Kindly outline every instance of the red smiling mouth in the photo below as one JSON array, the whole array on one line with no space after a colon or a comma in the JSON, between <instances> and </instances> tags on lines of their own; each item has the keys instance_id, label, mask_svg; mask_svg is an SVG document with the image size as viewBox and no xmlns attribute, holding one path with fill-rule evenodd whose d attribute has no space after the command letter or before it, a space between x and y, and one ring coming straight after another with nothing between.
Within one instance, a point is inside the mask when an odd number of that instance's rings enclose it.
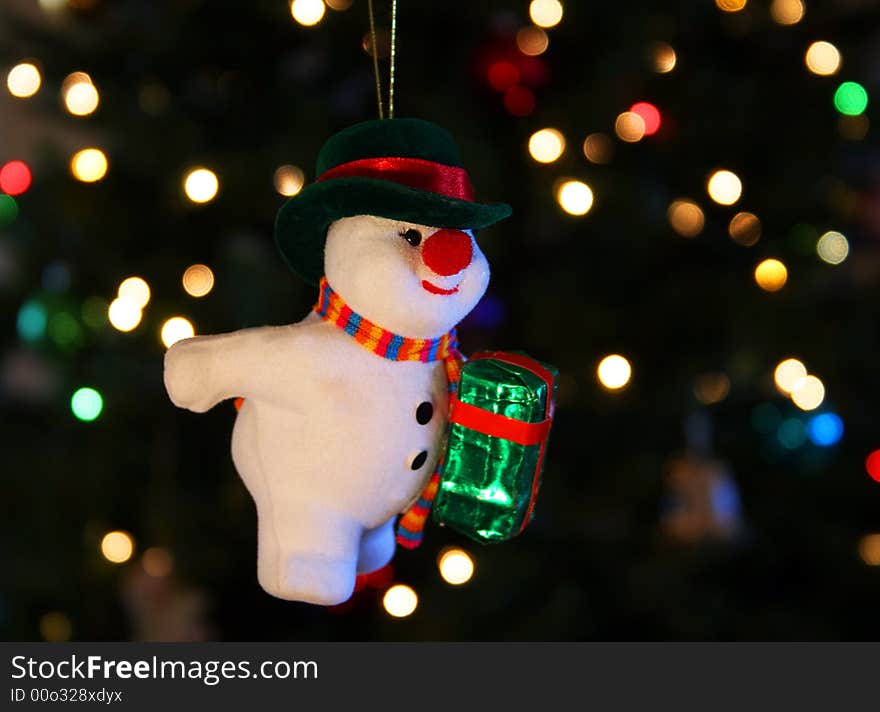
<instances>
[{"instance_id":1,"label":"red smiling mouth","mask_svg":"<svg viewBox=\"0 0 880 712\"><path fill-rule=\"evenodd\" d=\"M452 289L443 289L433 284L426 280L423 280L421 284L424 289L429 292L434 294L443 295L450 295L458 292L458 285Z\"/></svg>"}]
</instances>

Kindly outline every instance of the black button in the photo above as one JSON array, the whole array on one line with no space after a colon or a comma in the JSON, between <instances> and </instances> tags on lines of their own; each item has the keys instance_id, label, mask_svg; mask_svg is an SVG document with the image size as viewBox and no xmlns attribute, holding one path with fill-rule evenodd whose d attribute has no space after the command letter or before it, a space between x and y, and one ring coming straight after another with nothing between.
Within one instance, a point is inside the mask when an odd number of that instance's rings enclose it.
<instances>
[{"instance_id":1,"label":"black button","mask_svg":"<svg viewBox=\"0 0 880 712\"><path fill-rule=\"evenodd\" d=\"M431 421L433 414L433 407L432 403L425 401L419 405L416 411L416 419L419 424L424 425Z\"/></svg>"},{"instance_id":2,"label":"black button","mask_svg":"<svg viewBox=\"0 0 880 712\"><path fill-rule=\"evenodd\" d=\"M412 470L418 470L424 465L428 455L427 451L422 451L416 455L412 462L411 467Z\"/></svg>"}]
</instances>

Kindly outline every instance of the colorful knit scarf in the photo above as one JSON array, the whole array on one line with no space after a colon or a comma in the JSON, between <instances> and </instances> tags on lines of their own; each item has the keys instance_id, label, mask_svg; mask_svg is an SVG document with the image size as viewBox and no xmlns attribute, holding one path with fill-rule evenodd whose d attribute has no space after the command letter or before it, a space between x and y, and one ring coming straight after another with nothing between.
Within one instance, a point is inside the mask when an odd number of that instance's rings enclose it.
<instances>
[{"instance_id":1,"label":"colorful knit scarf","mask_svg":"<svg viewBox=\"0 0 880 712\"><path fill-rule=\"evenodd\" d=\"M319 282L319 298L314 310L321 318L337 326L355 339L360 345L379 356L393 361L412 361L431 362L443 359L445 368L450 396L457 391L460 378L462 357L458 350L455 329L436 339L418 339L400 336L373 323L353 311L330 286L325 276ZM421 496L399 519L397 529L397 543L412 550L421 544L423 531L438 489L443 466L442 453L437 466Z\"/></svg>"}]
</instances>

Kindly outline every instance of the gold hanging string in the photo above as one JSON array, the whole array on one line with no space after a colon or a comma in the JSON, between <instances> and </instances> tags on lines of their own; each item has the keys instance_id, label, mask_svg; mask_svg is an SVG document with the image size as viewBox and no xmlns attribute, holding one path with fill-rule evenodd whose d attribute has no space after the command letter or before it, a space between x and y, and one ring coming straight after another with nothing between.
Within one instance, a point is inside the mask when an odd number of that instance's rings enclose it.
<instances>
[{"instance_id":1,"label":"gold hanging string","mask_svg":"<svg viewBox=\"0 0 880 712\"><path fill-rule=\"evenodd\" d=\"M373 0L368 0L368 8L371 38L371 52L373 59L375 81L376 85L377 99L379 119L384 119L380 74L379 75L378 51L373 4ZM393 68L392 70L392 79L393 77Z\"/></svg>"},{"instance_id":2,"label":"gold hanging string","mask_svg":"<svg viewBox=\"0 0 880 712\"><path fill-rule=\"evenodd\" d=\"M394 90L395 68L396 44L397 5L397 0L392 0L391 7L390 67L389 86L388 114L389 118L393 118L394 114Z\"/></svg>"}]
</instances>

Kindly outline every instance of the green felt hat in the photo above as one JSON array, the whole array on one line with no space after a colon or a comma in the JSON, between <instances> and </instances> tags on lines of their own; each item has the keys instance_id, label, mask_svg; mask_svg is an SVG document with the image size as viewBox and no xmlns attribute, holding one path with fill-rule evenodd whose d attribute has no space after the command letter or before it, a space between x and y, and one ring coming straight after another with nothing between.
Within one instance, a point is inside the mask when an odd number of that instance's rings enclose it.
<instances>
[{"instance_id":1,"label":"green felt hat","mask_svg":"<svg viewBox=\"0 0 880 712\"><path fill-rule=\"evenodd\" d=\"M504 203L482 204L474 202L469 178L462 166L457 146L449 133L435 124L420 119L400 118L363 122L347 128L328 139L317 157L316 181L288 200L279 211L275 225L276 244L288 265L307 282L317 284L323 274L324 247L328 226L337 219L359 215L369 215L446 228L479 230L510 216L512 208Z\"/></svg>"}]
</instances>

